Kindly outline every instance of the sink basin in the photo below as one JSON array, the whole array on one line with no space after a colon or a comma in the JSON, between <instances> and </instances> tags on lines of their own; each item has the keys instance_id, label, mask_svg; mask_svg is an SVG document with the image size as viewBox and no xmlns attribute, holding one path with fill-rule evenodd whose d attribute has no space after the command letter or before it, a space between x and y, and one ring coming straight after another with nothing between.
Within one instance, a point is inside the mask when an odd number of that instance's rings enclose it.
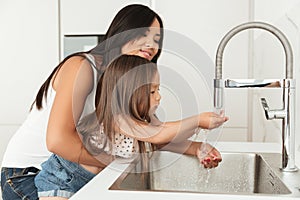
<instances>
[{"instance_id":1,"label":"sink basin","mask_svg":"<svg viewBox=\"0 0 300 200\"><path fill-rule=\"evenodd\" d=\"M187 155L183 155L171 152L157 151L152 154L147 164L148 171L142 172L141 161L133 162L130 166L113 184L109 190L161 191L166 192L184 192L234 194L256 194L275 195L300 196L300 192L294 186L289 188L282 179L286 180L295 179L294 184L300 184L300 176L299 172L291 173L285 175L286 172L281 172L277 166L270 166L280 162L281 154L265 154L265 155L253 153L222 153L223 160L217 168L207 170L201 165L196 157ZM292 195L291 188L294 192Z\"/></svg>"}]
</instances>

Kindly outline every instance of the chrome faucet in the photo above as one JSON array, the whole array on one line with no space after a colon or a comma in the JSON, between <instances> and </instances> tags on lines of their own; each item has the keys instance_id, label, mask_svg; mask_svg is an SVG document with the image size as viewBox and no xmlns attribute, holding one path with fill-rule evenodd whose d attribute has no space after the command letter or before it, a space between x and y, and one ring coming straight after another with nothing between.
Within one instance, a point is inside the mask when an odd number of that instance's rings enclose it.
<instances>
[{"instance_id":1,"label":"chrome faucet","mask_svg":"<svg viewBox=\"0 0 300 200\"><path fill-rule=\"evenodd\" d=\"M224 88L238 88L261 87L277 87L282 88L283 94L283 105L281 109L270 110L265 98L261 98L261 101L267 120L276 119L282 119L282 163L281 170L291 172L298 170L295 164L295 86L296 82L293 78L293 57L291 45L283 33L275 27L269 24L261 22L248 22L235 27L226 34L221 41L218 47L216 55L216 61L214 85L214 106L217 111L223 108ZM285 52L286 66L286 75L285 79L268 79L262 80L248 79L222 80L222 60L225 47L230 39L239 32L248 29L252 29L254 28L263 29L270 32L278 38L283 46Z\"/></svg>"}]
</instances>

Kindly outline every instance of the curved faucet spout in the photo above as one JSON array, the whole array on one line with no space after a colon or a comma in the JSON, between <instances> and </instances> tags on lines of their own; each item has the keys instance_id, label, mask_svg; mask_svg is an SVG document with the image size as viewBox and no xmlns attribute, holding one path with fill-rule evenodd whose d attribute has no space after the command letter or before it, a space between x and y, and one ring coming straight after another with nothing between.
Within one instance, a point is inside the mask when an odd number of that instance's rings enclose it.
<instances>
[{"instance_id":1,"label":"curved faucet spout","mask_svg":"<svg viewBox=\"0 0 300 200\"><path fill-rule=\"evenodd\" d=\"M248 22L235 27L226 34L221 41L218 47L216 55L216 62L214 86L214 106L217 111L223 108L224 88L230 88L269 87L281 87L283 92L283 108L272 110L270 110L265 99L262 99L262 103L267 119L282 119L282 170L291 172L293 171L297 171L297 167L295 165L295 104L295 81L293 78L293 55L291 46L288 40L280 30L269 24L261 22ZM253 29L256 28L267 30L278 38L283 46L286 58L286 70L285 79L272 81L268 80L263 80L245 79L241 81L229 80L224 81L222 78L222 62L224 49L230 39L239 32L248 29Z\"/></svg>"},{"instance_id":2,"label":"curved faucet spout","mask_svg":"<svg viewBox=\"0 0 300 200\"><path fill-rule=\"evenodd\" d=\"M257 28L259 29L263 29L270 32L278 38L283 46L285 52L286 60L286 79L292 79L293 77L293 57L291 45L286 37L280 30L273 26L269 24L262 22L249 22L240 25L236 27L231 30L224 36L219 45L217 50L216 57L216 65L215 78L218 79L222 79L222 64L223 54L225 47L230 39L238 33L244 30Z\"/></svg>"}]
</instances>

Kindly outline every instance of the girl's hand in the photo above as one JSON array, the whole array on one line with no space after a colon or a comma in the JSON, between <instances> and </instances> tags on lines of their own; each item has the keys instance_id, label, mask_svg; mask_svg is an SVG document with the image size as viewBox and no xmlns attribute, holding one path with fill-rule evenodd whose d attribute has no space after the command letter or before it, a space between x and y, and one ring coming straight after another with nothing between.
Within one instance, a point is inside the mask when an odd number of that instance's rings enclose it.
<instances>
[{"instance_id":1,"label":"girl's hand","mask_svg":"<svg viewBox=\"0 0 300 200\"><path fill-rule=\"evenodd\" d=\"M199 127L203 128L204 129L211 129L216 128L223 124L224 122L228 121L229 118L225 116L224 115L223 113L219 114L217 114L213 112L204 112L199 115Z\"/></svg>"},{"instance_id":2,"label":"girl's hand","mask_svg":"<svg viewBox=\"0 0 300 200\"><path fill-rule=\"evenodd\" d=\"M200 148L198 148L196 153L200 163L206 168L214 168L218 166L219 162L223 161L221 155L218 150L209 144L207 143L201 143L201 144Z\"/></svg>"}]
</instances>

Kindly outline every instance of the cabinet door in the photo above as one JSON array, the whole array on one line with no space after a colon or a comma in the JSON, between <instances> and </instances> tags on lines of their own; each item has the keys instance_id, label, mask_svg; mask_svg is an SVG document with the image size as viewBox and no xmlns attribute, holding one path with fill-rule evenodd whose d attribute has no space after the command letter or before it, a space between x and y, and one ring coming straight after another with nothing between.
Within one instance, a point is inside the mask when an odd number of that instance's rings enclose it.
<instances>
[{"instance_id":1,"label":"cabinet door","mask_svg":"<svg viewBox=\"0 0 300 200\"><path fill-rule=\"evenodd\" d=\"M17 125L22 123L29 111L30 107L39 88L51 72L54 67L58 64L58 40L59 36L58 31L58 6L57 1L49 0L31 0L25 1L19 0L7 1L1 2L0 10L0 22L1 26L0 37L0 53L1 57L0 76L0 89L1 93L0 116L0 125Z\"/></svg>"},{"instance_id":2,"label":"cabinet door","mask_svg":"<svg viewBox=\"0 0 300 200\"><path fill-rule=\"evenodd\" d=\"M135 1L131 0L115 1L93 0L64 0L60 2L61 26L62 34L74 34L78 35L83 34L104 34L107 30L112 20L119 10L123 7L129 4L134 3L138 3L146 5L150 5L150 0L143 0Z\"/></svg>"},{"instance_id":3,"label":"cabinet door","mask_svg":"<svg viewBox=\"0 0 300 200\"><path fill-rule=\"evenodd\" d=\"M154 8L163 18L165 28L183 35L188 38L201 47L208 55L210 62L205 61L198 63L198 70L202 71L202 73L205 77L205 72L202 65L206 65L208 62L207 68L214 68L216 50L220 41L225 34L234 27L249 20L249 2L237 0L216 1L198 0L180 1L166 0L162 1L156 0L154 4ZM222 139L227 140L233 138L238 138L241 140L247 140L247 97L248 99L247 90L225 90L225 106L226 114L230 117L230 121L226 123ZM249 40L247 31L237 35L227 44L223 57L223 78L247 78L248 74L248 44ZM193 96L198 97L200 106L205 105L201 108L203 112L212 109L206 105L212 105L213 101L212 96L207 99L207 88L201 86L201 78L197 81L192 82L192 71L190 77L183 77L190 85L192 90L196 91ZM169 68L175 69L182 77L190 69L194 69L194 66L189 68L187 63L186 67L178 61L174 62L175 59L183 60L182 55L176 55L172 54L172 50L168 50L168 52L164 52L159 62L165 65L169 64ZM165 113L173 112L175 117L179 119L181 113L175 113L173 103L168 101L170 97L162 95L162 106L166 111ZM161 78L162 86L171 77L167 74L161 74ZM184 42L179 40L173 41L179 45L185 46ZM209 77L213 82L214 75ZM165 40L169 40L167 34ZM191 112L196 109L190 108ZM213 71L214 74L214 69L208 69ZM183 103L188 104L188 101ZM241 134L236 137L236 134Z\"/></svg>"}]
</instances>

